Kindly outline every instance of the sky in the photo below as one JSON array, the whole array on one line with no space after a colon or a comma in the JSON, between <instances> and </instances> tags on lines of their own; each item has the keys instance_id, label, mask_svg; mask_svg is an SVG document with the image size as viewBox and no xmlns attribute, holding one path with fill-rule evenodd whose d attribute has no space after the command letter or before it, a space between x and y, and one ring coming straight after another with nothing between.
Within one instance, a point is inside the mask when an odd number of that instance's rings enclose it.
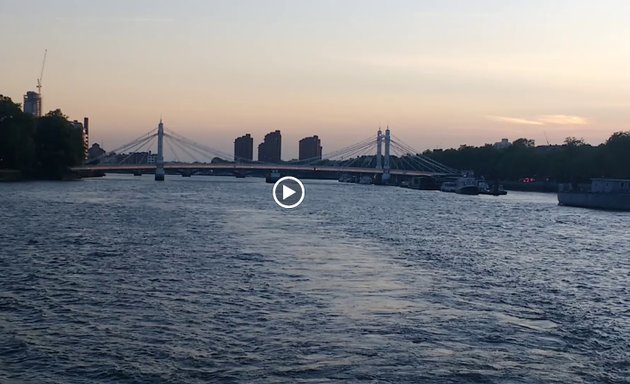
<instances>
[{"instance_id":1,"label":"sky","mask_svg":"<svg viewBox=\"0 0 630 384\"><path fill-rule=\"evenodd\" d=\"M20 102L26 91L35 89L45 48L48 52L42 88L44 111L59 108L74 120L90 116L91 140L112 149L126 143L155 127L162 115L166 127L201 143L232 153L234 137L251 132L257 145L267 131L282 130L284 160L296 157L299 138L318 134L327 153L374 135L379 126L389 125L395 135L417 150L475 145L523 137L535 139L537 144L561 144L568 135L596 144L605 141L613 132L630 128L630 2L623 0L576 1L444 0L435 1L371 0L202 0L0 1L0 93Z\"/></svg>"}]
</instances>

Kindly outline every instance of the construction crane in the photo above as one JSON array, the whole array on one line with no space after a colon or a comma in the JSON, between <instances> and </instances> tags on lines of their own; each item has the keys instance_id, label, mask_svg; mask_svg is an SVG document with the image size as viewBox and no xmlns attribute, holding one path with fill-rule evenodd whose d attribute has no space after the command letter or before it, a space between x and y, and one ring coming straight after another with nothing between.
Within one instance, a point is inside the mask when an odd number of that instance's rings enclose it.
<instances>
[{"instance_id":1,"label":"construction crane","mask_svg":"<svg viewBox=\"0 0 630 384\"><path fill-rule=\"evenodd\" d=\"M46 63L47 49L45 49L39 78L37 80L37 87L39 95L41 96L42 81L43 79L45 64Z\"/></svg>"}]
</instances>

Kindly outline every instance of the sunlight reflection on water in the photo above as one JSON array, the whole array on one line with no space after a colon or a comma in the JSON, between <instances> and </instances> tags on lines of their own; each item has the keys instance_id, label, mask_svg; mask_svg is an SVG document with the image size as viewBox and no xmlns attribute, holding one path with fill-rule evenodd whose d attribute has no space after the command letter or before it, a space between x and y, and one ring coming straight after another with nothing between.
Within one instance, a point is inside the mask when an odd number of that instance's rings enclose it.
<instances>
[{"instance_id":1,"label":"sunlight reflection on water","mask_svg":"<svg viewBox=\"0 0 630 384\"><path fill-rule=\"evenodd\" d=\"M156 184L148 177L119 176L71 183L28 183L0 184L5 208L0 213L5 229L0 235L0 381L70 382L101 381L136 382L195 382L220 381L298 382L320 381L463 382L623 382L628 376L630 335L628 272L630 215L559 207L554 195L515 193L497 198L306 180L308 194L299 209L284 211L271 201L270 185L258 179L168 177L166 183Z\"/></svg>"}]
</instances>

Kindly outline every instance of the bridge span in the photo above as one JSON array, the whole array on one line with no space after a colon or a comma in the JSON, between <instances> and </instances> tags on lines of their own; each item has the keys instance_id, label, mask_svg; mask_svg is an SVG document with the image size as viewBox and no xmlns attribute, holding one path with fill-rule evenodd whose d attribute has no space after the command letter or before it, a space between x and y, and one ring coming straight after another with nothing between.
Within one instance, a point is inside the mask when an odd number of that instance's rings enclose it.
<instances>
[{"instance_id":1,"label":"bridge span","mask_svg":"<svg viewBox=\"0 0 630 384\"><path fill-rule=\"evenodd\" d=\"M189 163L165 162L163 165L164 170L179 173L191 173L205 171L222 171L238 173L245 173L249 171L270 172L274 171L283 172L302 172L325 173L374 175L383 175L383 169L375 168L350 167L278 164L252 164L230 163ZM87 165L70 168L72 171L80 173L94 173L98 172L107 173L133 173L137 172L148 173L154 173L158 167L156 164L100 164L98 165ZM389 170L391 175L426 177L436 177L449 175L446 173L440 173L416 170L393 169Z\"/></svg>"},{"instance_id":2,"label":"bridge span","mask_svg":"<svg viewBox=\"0 0 630 384\"><path fill-rule=\"evenodd\" d=\"M406 178L421 177L432 177L437 178L456 174L458 171L420 154L415 150L394 137L388 126L384 133L379 129L376 135L326 155L306 160L285 162L275 164L243 161L235 158L235 162L225 161L232 156L200 144L170 130L166 131L161 119L158 127L129 143L84 165L71 168L71 170L85 176L106 173L154 173L156 180L164 180L165 173L179 173L185 176L190 176L197 173L231 173L238 177L243 177L249 174L265 174L270 175L276 171L283 175L299 174L317 177L338 177L344 174L373 177L383 184L388 184L392 176L399 181ZM143 162L133 160L127 161L138 148L150 147L155 138L157 138L157 152L151 163L147 160ZM177 161L164 161L164 145L171 147L178 147L192 158L194 162ZM194 154L202 154L202 161L195 161ZM394 154L392 150L398 151L398 155Z\"/></svg>"}]
</instances>

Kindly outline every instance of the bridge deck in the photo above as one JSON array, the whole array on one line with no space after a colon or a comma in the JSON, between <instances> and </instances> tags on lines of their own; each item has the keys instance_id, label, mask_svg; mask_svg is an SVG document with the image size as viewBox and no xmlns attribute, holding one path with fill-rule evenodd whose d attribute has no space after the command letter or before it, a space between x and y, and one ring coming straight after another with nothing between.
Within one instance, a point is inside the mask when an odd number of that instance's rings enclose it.
<instances>
[{"instance_id":1,"label":"bridge deck","mask_svg":"<svg viewBox=\"0 0 630 384\"><path fill-rule=\"evenodd\" d=\"M362 174L382 174L384 170L373 168L341 167L329 166L296 165L275 164L246 164L224 163L164 163L164 170L185 171L220 170L237 172L242 171L270 171L319 172L328 172ZM155 164L140 164L110 165L104 164L102 165L93 165L73 167L70 170L78 172L94 172L98 171L105 172L148 172L155 171ZM445 175L445 173L440 173L410 170L391 169L389 174L396 175L421 176L434 176Z\"/></svg>"}]
</instances>

